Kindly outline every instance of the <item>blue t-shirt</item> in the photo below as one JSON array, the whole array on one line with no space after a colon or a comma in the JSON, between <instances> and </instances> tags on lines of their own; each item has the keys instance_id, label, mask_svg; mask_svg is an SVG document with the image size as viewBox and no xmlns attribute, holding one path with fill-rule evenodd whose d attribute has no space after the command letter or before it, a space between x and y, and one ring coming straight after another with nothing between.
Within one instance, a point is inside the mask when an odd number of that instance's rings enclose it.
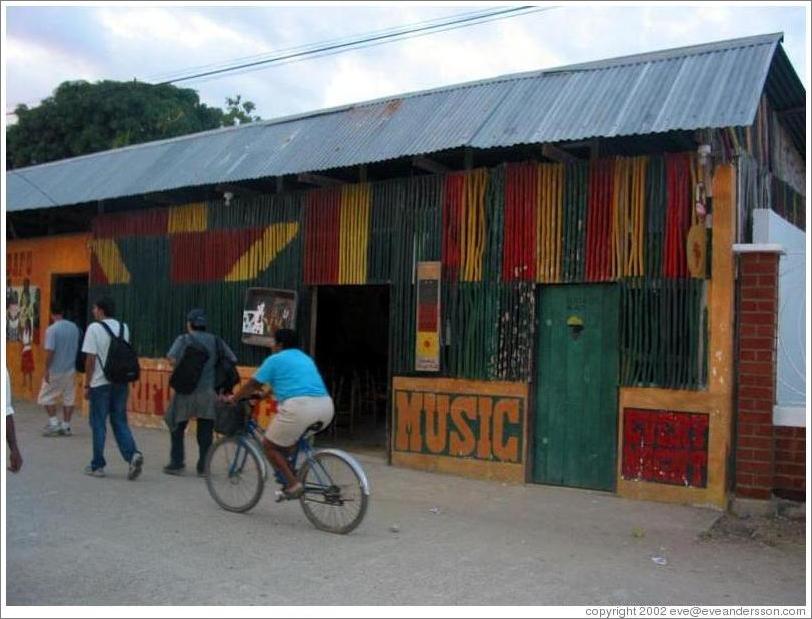
<instances>
[{"instance_id":1,"label":"blue t-shirt","mask_svg":"<svg viewBox=\"0 0 812 619\"><path fill-rule=\"evenodd\" d=\"M75 371L75 362L79 345L79 339L80 333L78 327L72 322L61 318L52 324L46 329L44 347L46 351L53 351L52 361L48 369L52 374L62 374Z\"/></svg>"},{"instance_id":2,"label":"blue t-shirt","mask_svg":"<svg viewBox=\"0 0 812 619\"><path fill-rule=\"evenodd\" d=\"M310 396L317 397L329 395L313 359L299 349L286 349L267 357L253 377L257 382L264 383L271 385L277 400L281 402L289 398L301 396Z\"/></svg>"}]
</instances>

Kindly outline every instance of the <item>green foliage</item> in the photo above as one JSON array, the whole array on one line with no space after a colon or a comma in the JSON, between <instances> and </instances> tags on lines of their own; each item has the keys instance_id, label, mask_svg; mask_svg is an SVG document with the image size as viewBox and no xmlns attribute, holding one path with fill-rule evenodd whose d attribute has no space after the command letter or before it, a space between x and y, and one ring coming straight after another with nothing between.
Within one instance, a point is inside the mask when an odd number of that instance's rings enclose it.
<instances>
[{"instance_id":1,"label":"green foliage","mask_svg":"<svg viewBox=\"0 0 812 619\"><path fill-rule=\"evenodd\" d=\"M241 95L236 95L236 98L226 97L227 111L223 116L222 123L225 126L232 126L236 124L243 124L261 120L260 116L252 116L251 113L255 108L255 104L250 101L241 102Z\"/></svg>"},{"instance_id":2,"label":"green foliage","mask_svg":"<svg viewBox=\"0 0 812 619\"><path fill-rule=\"evenodd\" d=\"M67 81L59 85L52 94L33 109L21 104L15 109L18 122L7 127L7 168L28 166L105 150L259 120L259 116L250 116L255 107L251 101L242 101L240 95L227 99L228 111L202 104L196 91L167 84L153 85L135 81L123 82L105 80L94 83L83 81Z\"/></svg>"}]
</instances>

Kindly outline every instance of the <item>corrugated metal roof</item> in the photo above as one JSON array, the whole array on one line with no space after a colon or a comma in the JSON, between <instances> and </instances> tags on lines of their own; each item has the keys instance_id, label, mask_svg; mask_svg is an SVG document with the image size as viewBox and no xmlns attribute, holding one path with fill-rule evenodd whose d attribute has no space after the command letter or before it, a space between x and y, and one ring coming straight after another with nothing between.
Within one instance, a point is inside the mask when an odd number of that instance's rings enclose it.
<instances>
[{"instance_id":1,"label":"corrugated metal roof","mask_svg":"<svg viewBox=\"0 0 812 619\"><path fill-rule=\"evenodd\" d=\"M318 171L440 151L465 146L482 149L526 143L540 143L752 124L769 73L777 76L768 84L781 100L804 100L805 92L780 45L782 33L733 40L502 77L393 97L306 114L153 142L7 172L7 209L19 210L60 206L195 186Z\"/></svg>"}]
</instances>

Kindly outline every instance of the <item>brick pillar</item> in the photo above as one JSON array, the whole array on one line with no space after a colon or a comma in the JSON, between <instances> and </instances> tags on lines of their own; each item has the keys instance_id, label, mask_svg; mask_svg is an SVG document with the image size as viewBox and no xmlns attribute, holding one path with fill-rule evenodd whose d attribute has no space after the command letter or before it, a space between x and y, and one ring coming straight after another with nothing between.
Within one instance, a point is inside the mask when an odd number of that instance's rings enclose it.
<instances>
[{"instance_id":1,"label":"brick pillar","mask_svg":"<svg viewBox=\"0 0 812 619\"><path fill-rule=\"evenodd\" d=\"M742 498L771 499L775 471L773 413L775 398L778 289L778 272L780 251L758 251L756 246L751 246L739 259L739 287L738 374L736 424L735 494Z\"/></svg>"},{"instance_id":2,"label":"brick pillar","mask_svg":"<svg viewBox=\"0 0 812 619\"><path fill-rule=\"evenodd\" d=\"M798 501L805 501L806 487L806 450L805 427L779 426L774 427L775 445L775 465L774 494L779 497Z\"/></svg>"}]
</instances>

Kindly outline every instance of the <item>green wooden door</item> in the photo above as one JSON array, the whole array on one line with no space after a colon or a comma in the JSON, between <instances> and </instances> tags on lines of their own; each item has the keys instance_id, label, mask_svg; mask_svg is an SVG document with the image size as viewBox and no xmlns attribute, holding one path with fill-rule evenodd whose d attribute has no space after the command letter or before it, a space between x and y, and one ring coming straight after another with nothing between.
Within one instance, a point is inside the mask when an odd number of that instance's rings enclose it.
<instances>
[{"instance_id":1,"label":"green wooden door","mask_svg":"<svg viewBox=\"0 0 812 619\"><path fill-rule=\"evenodd\" d=\"M540 290L535 430L534 435L533 480L540 483L608 490L615 489L618 404L618 333L619 291L616 285L542 286Z\"/></svg>"}]
</instances>

